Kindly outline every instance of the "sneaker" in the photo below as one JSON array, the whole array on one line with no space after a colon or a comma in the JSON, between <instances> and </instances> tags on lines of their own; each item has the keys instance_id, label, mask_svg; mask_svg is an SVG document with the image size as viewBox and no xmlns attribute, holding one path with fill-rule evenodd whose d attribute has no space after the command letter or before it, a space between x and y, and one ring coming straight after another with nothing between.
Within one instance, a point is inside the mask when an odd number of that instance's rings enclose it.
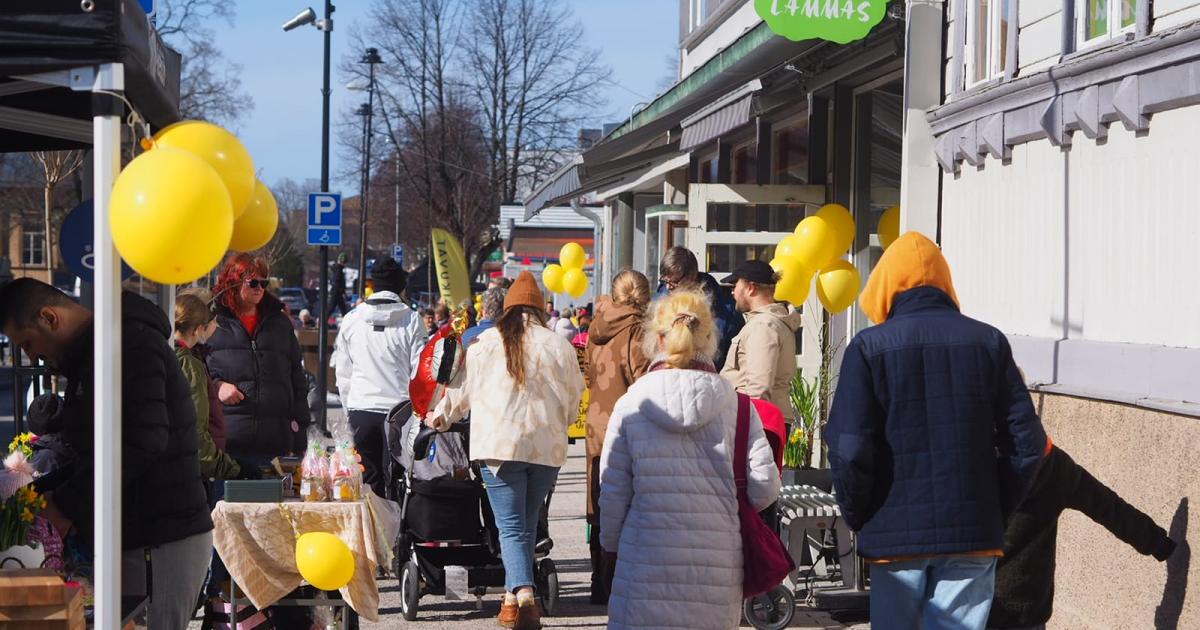
<instances>
[{"instance_id":1,"label":"sneaker","mask_svg":"<svg viewBox=\"0 0 1200 630\"><path fill-rule=\"evenodd\" d=\"M514 599L510 605L508 602L502 602L500 612L496 619L499 626L506 628L513 628L517 622L518 616L518 605Z\"/></svg>"},{"instance_id":2,"label":"sneaker","mask_svg":"<svg viewBox=\"0 0 1200 630\"><path fill-rule=\"evenodd\" d=\"M542 555L547 555L553 549L554 543L552 539L548 538L543 538L538 540L535 546L535 554Z\"/></svg>"},{"instance_id":3,"label":"sneaker","mask_svg":"<svg viewBox=\"0 0 1200 630\"><path fill-rule=\"evenodd\" d=\"M540 620L541 616L540 609L536 601L519 606L513 630L539 630L543 627Z\"/></svg>"}]
</instances>

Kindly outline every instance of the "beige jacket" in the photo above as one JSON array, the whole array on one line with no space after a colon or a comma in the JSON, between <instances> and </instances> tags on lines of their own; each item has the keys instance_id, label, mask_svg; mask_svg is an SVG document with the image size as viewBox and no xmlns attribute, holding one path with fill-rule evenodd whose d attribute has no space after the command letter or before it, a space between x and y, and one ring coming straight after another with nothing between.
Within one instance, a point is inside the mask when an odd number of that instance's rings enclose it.
<instances>
[{"instance_id":1,"label":"beige jacket","mask_svg":"<svg viewBox=\"0 0 1200 630\"><path fill-rule=\"evenodd\" d=\"M733 385L735 390L754 398L764 399L776 405L787 418L794 418L789 396L790 383L796 371L796 351L795 334L801 325L801 313L790 312L784 304L776 303L747 313L745 326L733 341L721 375Z\"/></svg>"},{"instance_id":2,"label":"beige jacket","mask_svg":"<svg viewBox=\"0 0 1200 630\"><path fill-rule=\"evenodd\" d=\"M495 328L483 332L467 350L465 367L447 387L446 394L432 412L433 425L442 430L471 412L470 448L472 459L499 462L515 461L558 467L565 465L568 425L576 419L584 385L574 347L561 336L540 325L530 325L523 339L526 380L523 387L519 387L508 373L502 338Z\"/></svg>"}]
</instances>

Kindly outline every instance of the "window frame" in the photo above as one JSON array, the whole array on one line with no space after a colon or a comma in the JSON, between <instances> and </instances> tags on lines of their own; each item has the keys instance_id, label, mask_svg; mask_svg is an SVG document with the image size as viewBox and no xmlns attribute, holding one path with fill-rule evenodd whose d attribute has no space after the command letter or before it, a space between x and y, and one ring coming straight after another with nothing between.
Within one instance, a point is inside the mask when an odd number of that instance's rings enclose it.
<instances>
[{"instance_id":1,"label":"window frame","mask_svg":"<svg viewBox=\"0 0 1200 630\"><path fill-rule=\"evenodd\" d=\"M21 266L32 267L44 266L47 261L47 251L48 245L46 237L46 232L43 230L22 230L21 251ZM37 260L32 259L31 253L39 253L40 255Z\"/></svg>"},{"instance_id":2,"label":"window frame","mask_svg":"<svg viewBox=\"0 0 1200 630\"><path fill-rule=\"evenodd\" d=\"M1122 0L1107 0L1108 33L1090 39L1086 38L1087 24L1087 3L1095 0L1072 0L1075 4L1075 30L1076 52L1105 45L1114 40L1125 38L1137 33L1138 13L1140 3L1147 0L1133 0L1133 20L1128 26L1120 26Z\"/></svg>"},{"instance_id":3,"label":"window frame","mask_svg":"<svg viewBox=\"0 0 1200 630\"><path fill-rule=\"evenodd\" d=\"M986 70L982 79L975 79L979 61L976 57L976 41L979 30L975 26L978 21L978 8L979 0L965 0L966 16L965 28L966 32L963 45L963 59L964 89L969 90L999 80L1006 78L1009 60L1006 54L1008 46L1008 36L1004 36L1003 25L1011 12L1019 13L1005 6L1006 0L988 0L988 23L987 30L989 39L986 49ZM1010 6L1019 0L1007 0ZM1013 24L1008 24L1009 29L1015 28Z\"/></svg>"}]
</instances>

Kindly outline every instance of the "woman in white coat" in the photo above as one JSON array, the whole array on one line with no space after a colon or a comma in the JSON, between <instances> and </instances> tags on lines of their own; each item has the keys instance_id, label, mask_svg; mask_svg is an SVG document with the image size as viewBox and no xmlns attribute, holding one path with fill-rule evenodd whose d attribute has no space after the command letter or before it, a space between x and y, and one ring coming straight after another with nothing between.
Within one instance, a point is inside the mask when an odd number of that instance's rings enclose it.
<instances>
[{"instance_id":1,"label":"woman in white coat","mask_svg":"<svg viewBox=\"0 0 1200 630\"><path fill-rule=\"evenodd\" d=\"M654 356L649 373L639 379L617 403L609 423L601 460L600 537L605 551L619 553L609 607L609 628L701 629L726 630L738 627L741 613L743 557L733 466L733 452L737 419L737 397L731 386L719 376L709 357L714 356L718 340L707 297L700 292L676 291L652 304L644 335L648 355ZM751 412L746 478L748 498L756 510L764 509L776 500L781 482L758 416Z\"/></svg>"}]
</instances>

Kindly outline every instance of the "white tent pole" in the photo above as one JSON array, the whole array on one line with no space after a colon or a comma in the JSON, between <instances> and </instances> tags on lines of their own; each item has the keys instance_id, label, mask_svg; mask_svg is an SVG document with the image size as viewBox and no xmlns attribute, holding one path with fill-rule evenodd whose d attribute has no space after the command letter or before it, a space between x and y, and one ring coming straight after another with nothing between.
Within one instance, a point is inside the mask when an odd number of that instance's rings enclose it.
<instances>
[{"instance_id":1,"label":"white tent pole","mask_svg":"<svg viewBox=\"0 0 1200 630\"><path fill-rule=\"evenodd\" d=\"M94 134L94 248L95 258L94 349L94 447L95 451L94 524L94 573L95 603L94 626L95 630L120 630L121 614L121 382L121 316L120 259L114 245L109 224L111 191L121 165L121 139L122 117L118 109L111 114L99 109L93 118ZM113 63L98 66L92 90L122 93L124 89L123 64Z\"/></svg>"}]
</instances>

